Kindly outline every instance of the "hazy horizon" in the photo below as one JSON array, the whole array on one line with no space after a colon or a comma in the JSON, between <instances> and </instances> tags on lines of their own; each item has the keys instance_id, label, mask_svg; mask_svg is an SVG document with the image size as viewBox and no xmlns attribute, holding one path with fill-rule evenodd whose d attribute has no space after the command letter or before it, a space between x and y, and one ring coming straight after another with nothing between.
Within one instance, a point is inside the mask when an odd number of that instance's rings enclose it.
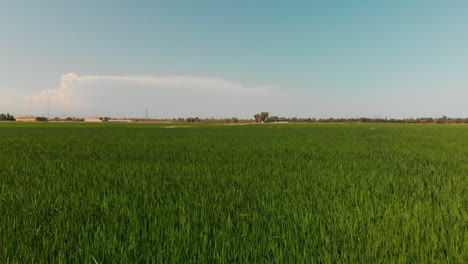
<instances>
[{"instance_id":1,"label":"hazy horizon","mask_svg":"<svg viewBox=\"0 0 468 264\"><path fill-rule=\"evenodd\" d=\"M445 2L435 0L421 1L288 1L127 1L20 1L0 2L0 112L16 115L47 115L50 105L50 117L78 116L143 117L147 108L150 118L171 118L195 116L202 118L252 118L255 113L269 111L270 115L291 117L340 118L368 117L373 118L468 117L468 81L466 77L468 68L468 2L459 1Z\"/></svg>"}]
</instances>

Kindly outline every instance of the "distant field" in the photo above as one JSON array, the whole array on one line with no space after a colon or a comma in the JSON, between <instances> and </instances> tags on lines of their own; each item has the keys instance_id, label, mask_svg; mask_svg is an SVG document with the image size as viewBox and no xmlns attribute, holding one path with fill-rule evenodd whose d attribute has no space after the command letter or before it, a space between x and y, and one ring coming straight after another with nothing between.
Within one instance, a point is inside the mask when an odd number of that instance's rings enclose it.
<instances>
[{"instance_id":1,"label":"distant field","mask_svg":"<svg viewBox=\"0 0 468 264\"><path fill-rule=\"evenodd\" d=\"M170 124L0 123L0 263L324 263L468 263L468 125L402 125L374 124L254 125L238 126L212 125Z\"/></svg>"}]
</instances>

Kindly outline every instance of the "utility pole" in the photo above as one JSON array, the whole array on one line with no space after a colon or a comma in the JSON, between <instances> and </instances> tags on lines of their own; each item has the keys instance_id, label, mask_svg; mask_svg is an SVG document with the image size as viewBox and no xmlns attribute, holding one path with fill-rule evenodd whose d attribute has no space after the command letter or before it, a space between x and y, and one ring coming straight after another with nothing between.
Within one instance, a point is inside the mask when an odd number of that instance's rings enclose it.
<instances>
[{"instance_id":1,"label":"utility pole","mask_svg":"<svg viewBox=\"0 0 468 264\"><path fill-rule=\"evenodd\" d=\"M145 119L149 119L148 114L148 109L146 106L145 111Z\"/></svg>"},{"instance_id":2,"label":"utility pole","mask_svg":"<svg viewBox=\"0 0 468 264\"><path fill-rule=\"evenodd\" d=\"M50 118L50 98L48 101L47 117L49 120Z\"/></svg>"}]
</instances>

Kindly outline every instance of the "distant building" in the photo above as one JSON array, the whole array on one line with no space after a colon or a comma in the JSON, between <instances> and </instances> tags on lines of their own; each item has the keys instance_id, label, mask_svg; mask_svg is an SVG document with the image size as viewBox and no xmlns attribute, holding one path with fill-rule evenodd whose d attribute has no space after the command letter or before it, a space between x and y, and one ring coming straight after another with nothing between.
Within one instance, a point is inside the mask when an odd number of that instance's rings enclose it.
<instances>
[{"instance_id":1,"label":"distant building","mask_svg":"<svg viewBox=\"0 0 468 264\"><path fill-rule=\"evenodd\" d=\"M16 121L21 122L35 122L36 120L36 116L18 116L20 117L15 117Z\"/></svg>"},{"instance_id":2,"label":"distant building","mask_svg":"<svg viewBox=\"0 0 468 264\"><path fill-rule=\"evenodd\" d=\"M85 122L108 122L110 118L108 117L87 117L86 119L85 117Z\"/></svg>"}]
</instances>

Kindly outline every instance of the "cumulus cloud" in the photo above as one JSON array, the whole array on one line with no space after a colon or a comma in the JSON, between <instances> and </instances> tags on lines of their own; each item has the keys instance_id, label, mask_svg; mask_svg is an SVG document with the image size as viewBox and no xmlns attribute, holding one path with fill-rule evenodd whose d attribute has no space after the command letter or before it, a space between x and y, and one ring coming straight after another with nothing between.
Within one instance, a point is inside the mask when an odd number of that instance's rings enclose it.
<instances>
[{"instance_id":1,"label":"cumulus cloud","mask_svg":"<svg viewBox=\"0 0 468 264\"><path fill-rule=\"evenodd\" d=\"M41 108L50 103L53 112L60 113L68 113L78 115L106 115L122 117L142 117L145 108L149 108L152 117L159 117L195 116L208 117L251 116L255 111L269 110L267 108L275 105L279 106L284 99L285 94L278 88L271 85L246 85L238 82L230 81L220 78L185 76L170 76L164 77L142 76L100 76L96 75L82 76L72 73L62 75L59 87L55 89L47 89L25 98L26 104L32 107Z\"/></svg>"},{"instance_id":2,"label":"cumulus cloud","mask_svg":"<svg viewBox=\"0 0 468 264\"><path fill-rule=\"evenodd\" d=\"M203 118L218 118L229 117L252 118L253 114L263 111L267 111L274 115L293 117L318 117L322 118L335 117L410 117L431 116L435 117L444 115L464 117L467 109L462 96L455 97L448 93L441 93L436 96L412 94L408 93L403 96L398 92L357 92L328 90L326 86L318 87L311 87L310 92L293 93L271 85L247 85L240 82L226 80L221 78L188 76L168 76L164 77L146 76L106 76L94 75L80 76L72 72L62 76L56 88L43 90L33 94L0 86L0 112L8 112L18 115L46 115L50 104L50 116L75 116L80 117L91 116L130 117L144 117L146 107L151 118L171 118L195 116Z\"/></svg>"}]
</instances>

